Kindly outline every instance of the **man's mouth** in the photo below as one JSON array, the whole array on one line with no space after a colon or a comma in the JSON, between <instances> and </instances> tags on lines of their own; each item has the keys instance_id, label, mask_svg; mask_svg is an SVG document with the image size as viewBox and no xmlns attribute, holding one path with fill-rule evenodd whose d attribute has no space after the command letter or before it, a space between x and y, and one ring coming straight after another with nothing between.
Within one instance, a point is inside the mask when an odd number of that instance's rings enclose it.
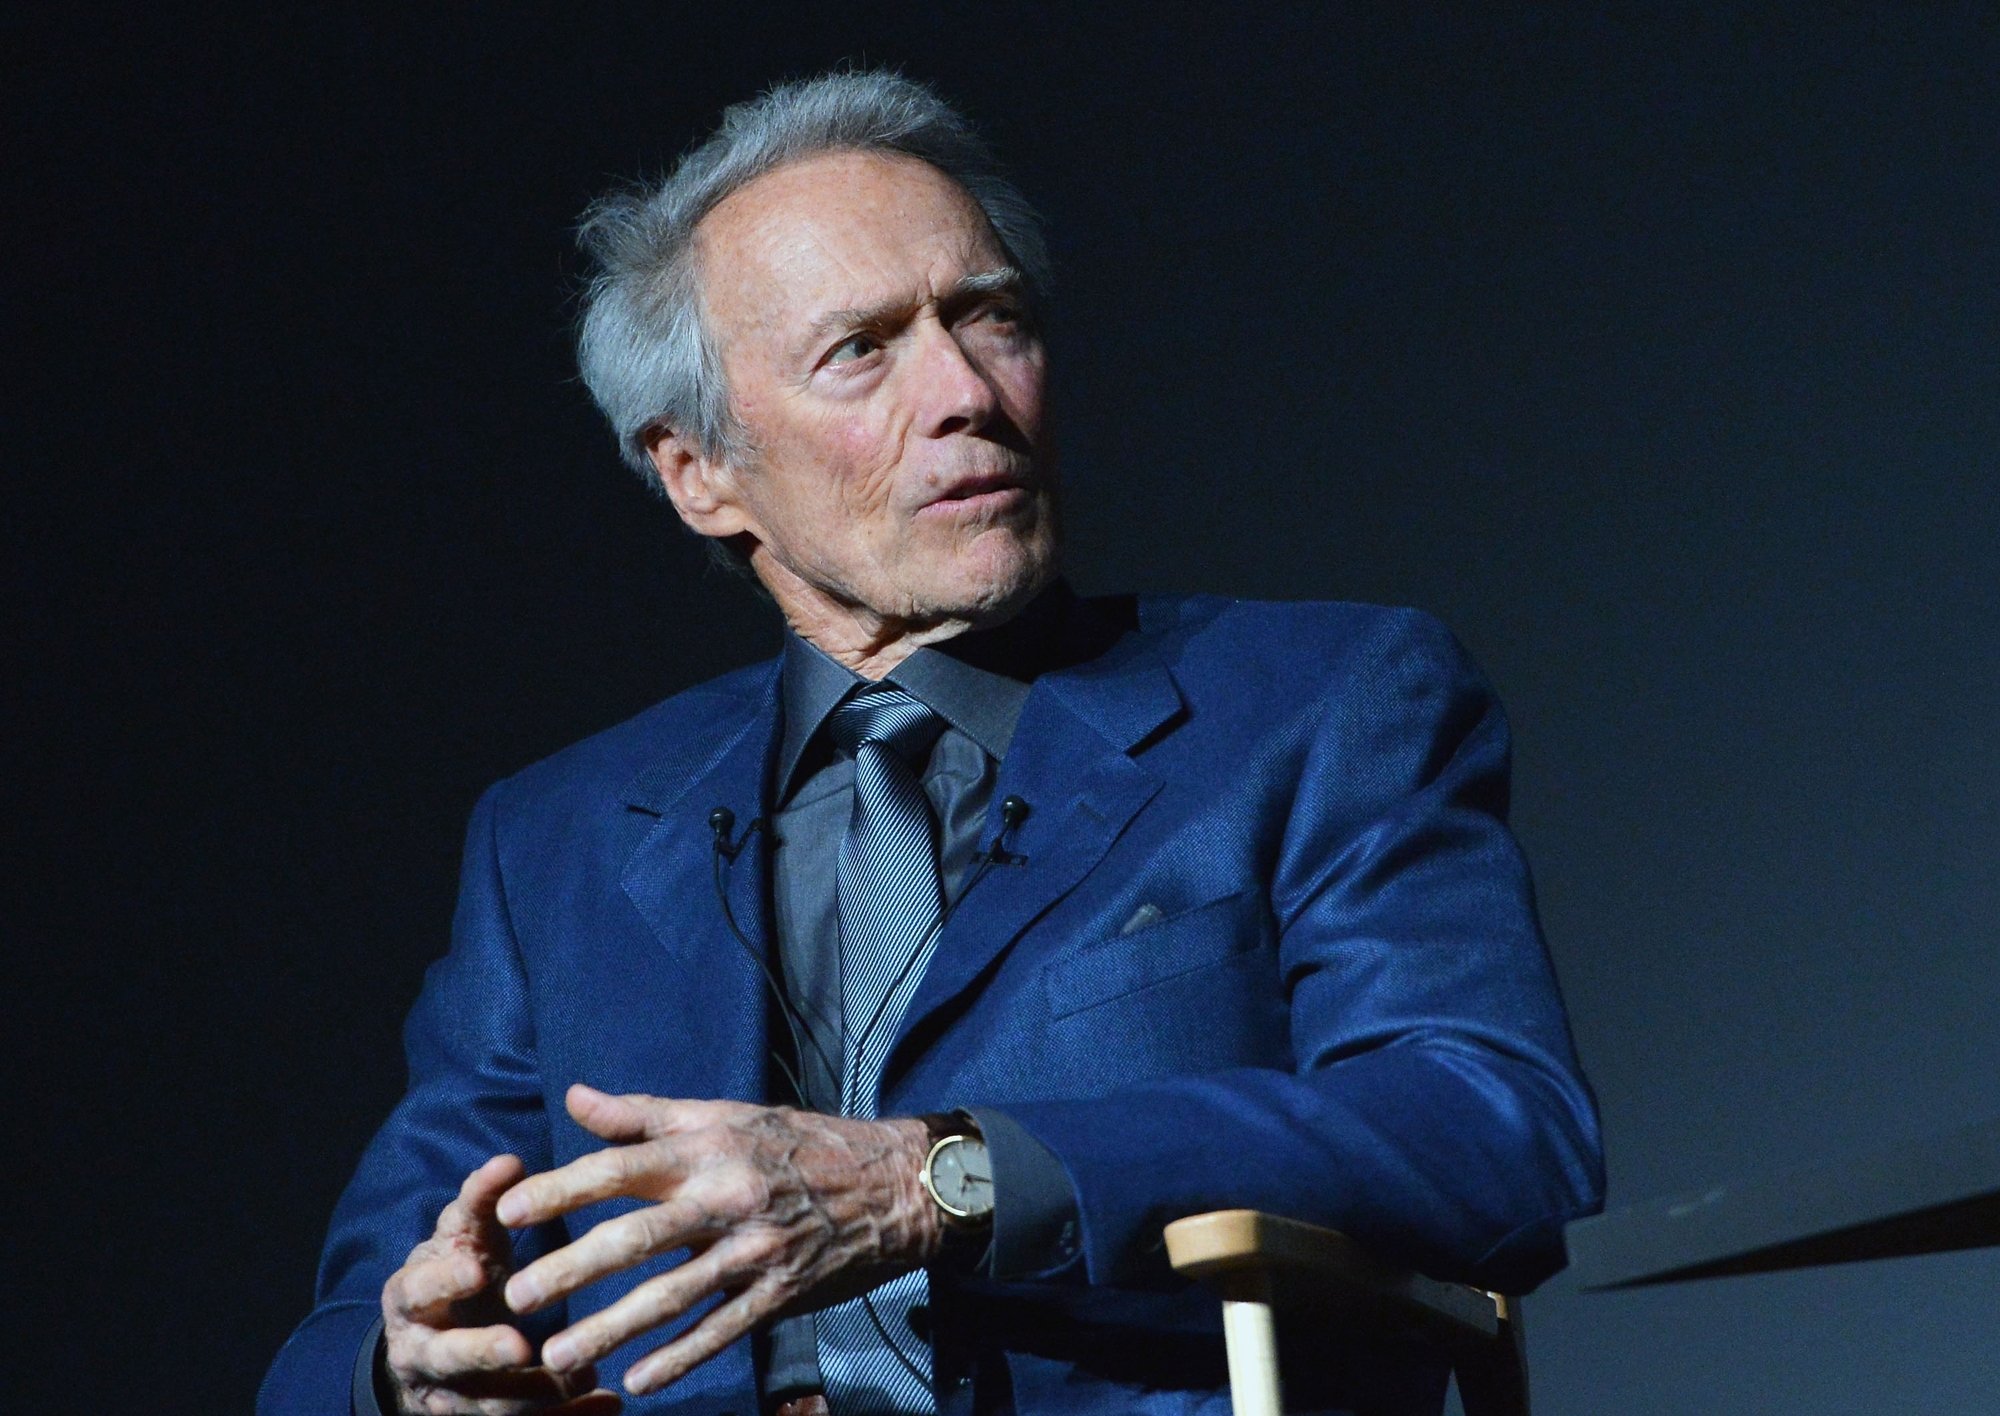
<instances>
[{"instance_id":1,"label":"man's mouth","mask_svg":"<svg viewBox=\"0 0 2000 1416\"><path fill-rule=\"evenodd\" d=\"M925 504L919 511L936 515L949 515L1001 509L1026 498L1027 490L1019 475L996 473L967 478L957 483Z\"/></svg>"}]
</instances>

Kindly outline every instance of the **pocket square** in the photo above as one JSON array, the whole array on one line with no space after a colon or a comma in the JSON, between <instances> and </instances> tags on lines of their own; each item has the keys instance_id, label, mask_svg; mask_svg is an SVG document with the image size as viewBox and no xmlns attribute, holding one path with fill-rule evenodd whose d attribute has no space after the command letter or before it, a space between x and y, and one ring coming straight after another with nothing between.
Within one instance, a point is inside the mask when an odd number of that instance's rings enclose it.
<instances>
[{"instance_id":1,"label":"pocket square","mask_svg":"<svg viewBox=\"0 0 2000 1416\"><path fill-rule=\"evenodd\" d=\"M1118 933L1121 937L1135 932L1165 918L1164 914L1157 906L1147 903L1140 906L1123 925Z\"/></svg>"}]
</instances>

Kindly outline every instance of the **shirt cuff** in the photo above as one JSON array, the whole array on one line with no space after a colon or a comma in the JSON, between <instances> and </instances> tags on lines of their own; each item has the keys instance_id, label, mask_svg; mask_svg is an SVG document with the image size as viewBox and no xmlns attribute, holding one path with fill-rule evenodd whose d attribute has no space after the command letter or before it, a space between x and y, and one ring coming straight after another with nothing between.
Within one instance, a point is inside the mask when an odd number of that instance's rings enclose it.
<instances>
[{"instance_id":1,"label":"shirt cuff","mask_svg":"<svg viewBox=\"0 0 2000 1416\"><path fill-rule=\"evenodd\" d=\"M353 1370L351 1390L351 1404L353 1416L394 1416L382 1407L378 1399L377 1373L381 1371L383 1355L383 1321L378 1317L370 1327L360 1347Z\"/></svg>"},{"instance_id":2,"label":"shirt cuff","mask_svg":"<svg viewBox=\"0 0 2000 1416\"><path fill-rule=\"evenodd\" d=\"M966 1108L981 1130L992 1166L995 1201L992 1239L985 1264L986 1276L1002 1281L1049 1275L1072 1264L1080 1254L1078 1205L1067 1171L1054 1153L1005 1113L985 1108Z\"/></svg>"},{"instance_id":3,"label":"shirt cuff","mask_svg":"<svg viewBox=\"0 0 2000 1416\"><path fill-rule=\"evenodd\" d=\"M762 1347L762 1390L766 1405L771 1406L823 1390L823 1381L817 1359L816 1313L807 1313L777 1320L770 1325Z\"/></svg>"}]
</instances>

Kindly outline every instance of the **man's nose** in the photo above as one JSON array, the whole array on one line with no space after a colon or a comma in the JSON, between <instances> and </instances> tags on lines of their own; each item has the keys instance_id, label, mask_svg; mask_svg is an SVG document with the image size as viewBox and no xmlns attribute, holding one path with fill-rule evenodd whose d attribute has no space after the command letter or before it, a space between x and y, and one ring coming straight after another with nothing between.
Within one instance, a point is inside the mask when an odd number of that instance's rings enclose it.
<instances>
[{"instance_id":1,"label":"man's nose","mask_svg":"<svg viewBox=\"0 0 2000 1416\"><path fill-rule=\"evenodd\" d=\"M920 379L924 403L923 422L930 436L937 437L979 430L991 419L999 406L997 392L982 369L973 361L952 331L941 323L932 322L920 333Z\"/></svg>"}]
</instances>

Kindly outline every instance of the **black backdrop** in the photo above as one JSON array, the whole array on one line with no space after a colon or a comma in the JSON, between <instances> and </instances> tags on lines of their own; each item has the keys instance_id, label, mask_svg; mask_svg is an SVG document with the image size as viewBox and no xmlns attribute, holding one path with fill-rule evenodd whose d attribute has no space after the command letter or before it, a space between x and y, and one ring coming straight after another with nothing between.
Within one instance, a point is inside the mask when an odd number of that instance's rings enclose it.
<instances>
[{"instance_id":1,"label":"black backdrop","mask_svg":"<svg viewBox=\"0 0 2000 1416\"><path fill-rule=\"evenodd\" d=\"M731 99L844 59L898 63L968 106L1051 217L1061 288L1057 348L1078 584L1417 602L1451 621L1498 682L1517 723L1517 824L1537 865L1551 943L1607 1120L1614 1204L1922 1134L2000 1111L1995 985L2000 329L2000 27L1990 6L1477 6L1445 12L1292 5L1195 19L1091 7L601 5L427 13L136 13L4 24L12 242L7 598L22 666L9 676L14 1082L9 1283L22 1344L9 1410L238 1409L307 1298L320 1226L369 1129L400 1088L397 1020L445 934L462 817L485 782L775 643L767 612L704 562L616 463L568 363L569 221L607 179L664 163ZM1991 1257L1974 1254L1601 1298L1555 1283L1528 1310L1544 1412L1991 1410L2000 1376L2000 1288Z\"/></svg>"}]
</instances>

